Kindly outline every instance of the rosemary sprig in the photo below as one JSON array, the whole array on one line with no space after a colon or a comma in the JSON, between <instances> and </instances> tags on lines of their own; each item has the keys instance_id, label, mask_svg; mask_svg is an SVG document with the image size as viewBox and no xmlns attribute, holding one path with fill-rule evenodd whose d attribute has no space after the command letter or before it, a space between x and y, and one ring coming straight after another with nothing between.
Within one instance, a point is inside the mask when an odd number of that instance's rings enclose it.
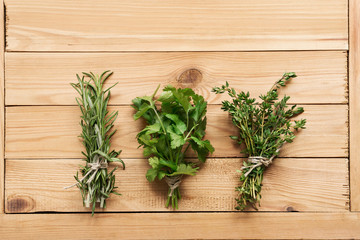
<instances>
[{"instance_id":1,"label":"rosemary sprig","mask_svg":"<svg viewBox=\"0 0 360 240\"><path fill-rule=\"evenodd\" d=\"M81 151L85 157L86 165L81 167L81 171L83 178L79 179L78 173L74 176L77 182L76 185L80 190L83 201L85 207L92 207L92 215L94 214L96 203L100 202L100 208L106 208L106 199L109 198L111 193L121 195L114 191L117 187L115 187L115 177L114 172L117 168L116 166L110 173L107 168L109 162L120 162L125 170L125 164L121 159L117 158L121 151L110 150L111 146L110 141L116 130L112 130L115 119L117 119L118 111L109 113L107 108L110 97L110 90L115 84L105 90L103 88L104 83L113 73L109 71L105 71L100 76L92 73L84 73L81 78L77 75L78 83L71 83L71 86L79 93L80 97L75 98L79 106L82 114L80 123L82 130L80 137L85 148L85 152ZM89 80L85 80L87 76Z\"/></svg>"},{"instance_id":2,"label":"rosemary sprig","mask_svg":"<svg viewBox=\"0 0 360 240\"><path fill-rule=\"evenodd\" d=\"M181 198L179 187L182 175L195 175L199 168L196 164L186 161L185 157L190 145L201 162L205 162L207 154L215 150L208 140L203 140L205 135L207 103L202 96L195 94L192 89L187 88L183 89L177 89L169 85L165 88L161 95L157 98L154 98L160 86L156 90L152 96L136 97L132 102L136 112L133 118L136 120L142 117L147 121L147 126L137 134L137 139L140 145L144 147L144 156L149 157L148 161L151 168L147 171L146 178L151 182L157 178L161 181L164 177L169 186L168 196L166 206L167 208L171 202L172 208L178 209L178 202ZM161 104L161 109L156 104Z\"/></svg>"},{"instance_id":3,"label":"rosemary sprig","mask_svg":"<svg viewBox=\"0 0 360 240\"><path fill-rule=\"evenodd\" d=\"M295 73L292 72L284 74L280 80L278 80L266 94L259 97L263 101L259 103L254 98L250 98L249 92L243 92L237 93L234 88L230 88L228 82L224 85L220 87L214 87L212 91L219 94L227 92L233 101L222 101L222 109L229 112L234 125L239 128L239 136L229 136L240 144L245 144L246 148L242 151L249 156L249 159L243 162L240 179L242 183L236 190L238 192L237 205L236 210L244 210L248 204L252 205L257 210L257 203L260 207L261 191L264 170L278 154L284 143L290 143L294 140L295 136L294 130L304 129L307 120L303 119L293 122L289 119L300 114L304 111L302 107L297 107L294 105L289 109L287 103L290 97L286 96L278 101L278 89L287 84L289 80L296 77Z\"/></svg>"}]
</instances>

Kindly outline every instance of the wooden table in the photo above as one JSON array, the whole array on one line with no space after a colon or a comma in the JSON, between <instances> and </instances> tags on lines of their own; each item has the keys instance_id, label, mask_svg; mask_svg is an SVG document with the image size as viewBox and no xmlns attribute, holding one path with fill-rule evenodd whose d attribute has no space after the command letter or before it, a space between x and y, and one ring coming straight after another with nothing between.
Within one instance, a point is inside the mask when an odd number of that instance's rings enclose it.
<instances>
[{"instance_id":1,"label":"wooden table","mask_svg":"<svg viewBox=\"0 0 360 240\"><path fill-rule=\"evenodd\" d=\"M256 0L204 0L200 1L110 0L99 1L79 0L74 1L58 0L4 0L1 8L0 51L1 124L0 199L0 239L201 239L205 238L220 239L339 239L360 238L360 117L360 0ZM167 189L164 183L148 183L144 176L149 166L135 139L136 133L143 127L143 123L133 121L131 103L134 97L152 93L158 84L192 88L203 95L209 103L207 137L216 149L195 177L186 177L181 186L183 198L176 212L164 207ZM304 107L305 113L299 117L307 119L307 128L298 133L294 143L285 145L280 155L269 168L264 176L263 197L259 211L238 212L234 210L236 194L233 189L239 184L239 174L234 170L239 169L244 158L239 148L228 136L237 133L227 114L220 109L221 101L228 97L211 94L211 88L227 81L236 89L249 91L254 97L266 91L286 71L293 71L299 76L280 92L291 96L290 102ZM105 211L98 209L94 217L82 205L81 197L77 188L63 190L64 186L70 185L81 161L81 150L79 118L80 113L75 101L76 93L69 84L76 81L75 74L85 71L101 72L109 69L115 72L107 84L120 83L112 90L111 109L120 111L115 125L117 130L112 146L123 151L121 155L127 166L125 171L117 170L116 175L121 197L113 196L109 199Z\"/></svg>"}]
</instances>

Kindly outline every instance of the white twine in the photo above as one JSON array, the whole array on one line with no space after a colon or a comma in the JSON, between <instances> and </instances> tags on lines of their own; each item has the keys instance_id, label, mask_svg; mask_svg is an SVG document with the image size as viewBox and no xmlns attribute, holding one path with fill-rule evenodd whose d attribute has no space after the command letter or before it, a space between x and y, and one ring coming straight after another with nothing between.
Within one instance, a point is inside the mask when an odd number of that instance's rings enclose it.
<instances>
[{"instance_id":1,"label":"white twine","mask_svg":"<svg viewBox=\"0 0 360 240\"><path fill-rule=\"evenodd\" d=\"M174 176L167 176L166 175L165 180L168 185L170 189L170 192L168 196L171 197L173 194L174 190L180 186L182 175L176 175Z\"/></svg>"},{"instance_id":2,"label":"white twine","mask_svg":"<svg viewBox=\"0 0 360 240\"><path fill-rule=\"evenodd\" d=\"M275 153L275 154L268 158L261 156L252 156L248 157L247 163L248 162L253 164L249 166L244 166L240 169L244 170L247 169L249 170L243 175L246 177L257 167L264 165L266 167L268 167L272 162L275 157L280 150L280 148L278 148Z\"/></svg>"},{"instance_id":3,"label":"white twine","mask_svg":"<svg viewBox=\"0 0 360 240\"><path fill-rule=\"evenodd\" d=\"M80 182L81 182L88 176L92 173L92 174L86 182L86 184L88 184L95 178L96 174L97 173L99 169L104 169L108 167L108 163L106 162L102 162L100 163L98 159L96 162L92 163L87 163L86 165L87 167L91 167L89 171L79 180L80 181L71 185L63 188L66 189L71 188L75 186Z\"/></svg>"}]
</instances>

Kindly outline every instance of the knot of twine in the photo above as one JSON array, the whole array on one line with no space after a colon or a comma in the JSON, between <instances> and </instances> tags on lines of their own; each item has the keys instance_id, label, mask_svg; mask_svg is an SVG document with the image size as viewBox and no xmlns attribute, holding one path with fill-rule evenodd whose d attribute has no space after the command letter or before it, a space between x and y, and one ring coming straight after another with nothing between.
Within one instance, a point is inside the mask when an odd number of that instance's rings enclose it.
<instances>
[{"instance_id":1,"label":"knot of twine","mask_svg":"<svg viewBox=\"0 0 360 240\"><path fill-rule=\"evenodd\" d=\"M170 189L170 192L168 196L171 197L173 194L174 190L180 186L182 175L176 175L174 176L167 176L166 175L165 180L168 185Z\"/></svg>"},{"instance_id":2,"label":"knot of twine","mask_svg":"<svg viewBox=\"0 0 360 240\"><path fill-rule=\"evenodd\" d=\"M252 165L247 166L243 166L241 169L243 170L248 169L244 176L247 177L255 168L264 165L262 166L268 167L272 162L275 157L280 150L280 148L278 148L275 153L275 154L268 158L261 156L250 156L247 161L250 163L252 163Z\"/></svg>"},{"instance_id":3,"label":"knot of twine","mask_svg":"<svg viewBox=\"0 0 360 240\"><path fill-rule=\"evenodd\" d=\"M86 163L86 166L91 168L90 169L79 181L80 182L81 182L88 176L92 173L92 174L86 182L86 184L88 184L95 178L96 174L97 173L99 169L104 169L108 167L108 163L106 162L100 162L97 160L96 162L90 163ZM71 188L77 185L78 183L78 182L64 188L66 189Z\"/></svg>"}]
</instances>

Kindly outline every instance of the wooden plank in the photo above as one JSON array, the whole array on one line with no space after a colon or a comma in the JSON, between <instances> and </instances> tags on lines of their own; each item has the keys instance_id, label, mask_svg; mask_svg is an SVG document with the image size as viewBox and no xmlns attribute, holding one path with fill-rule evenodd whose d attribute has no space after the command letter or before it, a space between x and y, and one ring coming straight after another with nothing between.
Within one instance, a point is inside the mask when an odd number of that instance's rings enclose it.
<instances>
[{"instance_id":1,"label":"wooden plank","mask_svg":"<svg viewBox=\"0 0 360 240\"><path fill-rule=\"evenodd\" d=\"M266 172L264 177L261 206L260 211L345 211L348 207L349 194L348 181L348 159L336 158L297 159L287 158L278 158ZM90 211L83 207L79 190L75 188L64 190L63 186L69 186L75 181L73 177L79 165L84 164L80 160L60 159L52 159L48 160L6 160L6 212L10 213L47 211L68 212L77 212ZM181 184L181 193L183 197L179 206L179 211L234 211L236 194L234 188L239 185L239 175L235 170L240 168L242 159L209 159L201 168L197 176L184 178ZM118 170L116 174L117 180L116 184L122 197L113 196L108 200L106 211L119 211L123 212L134 211L169 211L165 206L167 187L165 182L148 183L145 177L146 172L149 167L146 159L127 159L125 171Z\"/></svg>"},{"instance_id":2,"label":"wooden plank","mask_svg":"<svg viewBox=\"0 0 360 240\"><path fill-rule=\"evenodd\" d=\"M178 87L191 87L206 97L210 104L220 104L222 100L227 99L226 95L220 96L210 92L212 87L222 85L228 80L234 88L248 91L256 97L267 91L278 78L286 71L294 71L300 76L295 79L281 92L290 96L291 103L347 103L347 53L339 51L308 51L304 52L175 52L161 53L157 52L145 53L49 53L6 53L6 105L75 105L76 92L68 85L76 80L75 74L85 71L101 72L108 69L114 70L114 76L109 79L108 86L120 82L118 86L112 89L112 95L111 104L130 104L133 98L144 95L151 95L158 84L166 85L172 84ZM188 69L198 69L201 73L184 77L179 76Z\"/></svg>"},{"instance_id":3,"label":"wooden plank","mask_svg":"<svg viewBox=\"0 0 360 240\"><path fill-rule=\"evenodd\" d=\"M5 145L4 135L5 125L4 127L5 119L5 101L4 78L4 49L5 45L4 40L4 5L3 0L0 0L0 215L5 212L4 211L4 184L5 179L4 158L4 143Z\"/></svg>"},{"instance_id":4,"label":"wooden plank","mask_svg":"<svg viewBox=\"0 0 360 240\"><path fill-rule=\"evenodd\" d=\"M347 15L348 5L346 0L308 0L304 1L288 0L279 1L273 0L259 0L255 2L251 0L238 1L234 0L171 1L125 0L121 1L111 0L91 2L84 0L75 1L59 0L36 0L32 1L20 0L6 0L6 8L8 17L7 26L7 51L169 51L206 51L269 50L292 50L347 49L348 20Z\"/></svg>"},{"instance_id":5,"label":"wooden plank","mask_svg":"<svg viewBox=\"0 0 360 240\"><path fill-rule=\"evenodd\" d=\"M240 213L161 213L133 213L131 214L100 214L93 217L88 214L9 214L0 216L1 225L0 234L4 239L80 239L188 239L358 239L360 235L360 215L356 213Z\"/></svg>"},{"instance_id":6,"label":"wooden plank","mask_svg":"<svg viewBox=\"0 0 360 240\"><path fill-rule=\"evenodd\" d=\"M355 0L350 0L350 12L349 10L350 17L349 21L350 25L350 40L349 63L349 83L350 99L349 103L350 107L350 160L350 173L351 195L351 211L360 211L360 181L359 177L360 173L360 151L359 147L360 141L360 130L359 126L360 116L360 65L360 30L359 26L360 20L360 2Z\"/></svg>"},{"instance_id":7,"label":"wooden plank","mask_svg":"<svg viewBox=\"0 0 360 240\"><path fill-rule=\"evenodd\" d=\"M80 119L80 110L74 106L36 106L31 107L6 107L6 158L82 158L80 152L83 148L81 142L77 137L81 132L79 123ZM307 129L299 132L294 142L283 147L281 156L286 157L347 157L348 153L347 105L307 105L301 117L307 119ZM208 115L207 137L215 147L214 157L236 157L241 156L239 146L228 136L237 134L237 130L232 124L228 114L220 109L220 105L210 105L208 109ZM117 106L110 109L120 111L115 126L119 131L114 135L113 144L114 149L123 149L122 158L142 158L142 150L137 148L138 146L135 136L144 126L141 121L133 121L134 110L129 106Z\"/></svg>"}]
</instances>

